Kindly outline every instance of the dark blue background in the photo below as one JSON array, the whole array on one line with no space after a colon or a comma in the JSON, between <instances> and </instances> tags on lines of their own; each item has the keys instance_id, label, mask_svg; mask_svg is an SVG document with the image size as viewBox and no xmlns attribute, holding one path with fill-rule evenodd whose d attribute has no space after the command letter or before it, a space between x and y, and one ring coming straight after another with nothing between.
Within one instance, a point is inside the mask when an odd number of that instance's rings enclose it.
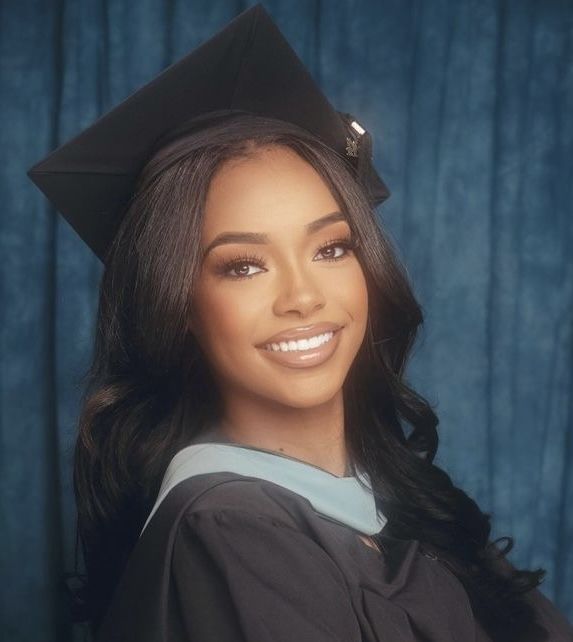
<instances>
[{"instance_id":1,"label":"dark blue background","mask_svg":"<svg viewBox=\"0 0 573 642\"><path fill-rule=\"evenodd\" d=\"M517 543L509 558L518 566L549 570L541 589L573 620L573 448L572 444L573 286L573 2L565 0L322 0L267 0L264 4L336 108L353 114L373 134L376 165L394 194L378 211L407 267L427 318L409 372L410 381L438 408L441 440L437 461L493 518L493 536L512 535ZM60 572L73 569L75 517L71 480L71 462L81 383L91 352L100 264L24 174L27 168L218 30L252 3L220 0L62 0L58 1L6 0L1 4L0 37L1 260L0 299L0 480L1 630L5 641L70 641L73 634L54 587Z\"/></svg>"}]
</instances>

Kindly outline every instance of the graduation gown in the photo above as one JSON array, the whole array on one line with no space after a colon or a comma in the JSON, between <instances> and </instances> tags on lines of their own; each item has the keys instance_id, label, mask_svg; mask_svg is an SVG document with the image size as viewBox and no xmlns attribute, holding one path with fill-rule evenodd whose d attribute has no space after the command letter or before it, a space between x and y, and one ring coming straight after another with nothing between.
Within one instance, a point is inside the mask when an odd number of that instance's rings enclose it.
<instances>
[{"instance_id":1,"label":"graduation gown","mask_svg":"<svg viewBox=\"0 0 573 642\"><path fill-rule=\"evenodd\" d=\"M98 642L492 642L474 616L465 589L450 568L446 555L418 540L397 540L384 531L385 517L377 510L367 475L357 469L352 477L339 477L306 462L270 451L230 443L216 428L175 455L166 472L156 503L132 552L99 631ZM526 594L537 610L538 620L549 632L548 642L573 642L573 628L564 616L537 588ZM372 549L359 538L359 534L375 535L383 550Z\"/></svg>"}]
</instances>

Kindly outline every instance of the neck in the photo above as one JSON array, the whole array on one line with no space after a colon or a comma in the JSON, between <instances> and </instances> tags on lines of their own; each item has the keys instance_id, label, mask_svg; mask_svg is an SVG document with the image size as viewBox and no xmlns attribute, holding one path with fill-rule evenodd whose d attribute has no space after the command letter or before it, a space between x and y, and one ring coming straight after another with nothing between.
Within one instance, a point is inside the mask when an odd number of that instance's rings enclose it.
<instances>
[{"instance_id":1,"label":"neck","mask_svg":"<svg viewBox=\"0 0 573 642\"><path fill-rule=\"evenodd\" d=\"M317 466L339 477L351 475L344 434L344 418L342 392L326 403L310 408L295 408L283 406L269 406L247 402L235 403L229 399L224 405L225 410L223 418L219 425L221 432L229 439L234 442L273 451L293 457Z\"/></svg>"}]
</instances>

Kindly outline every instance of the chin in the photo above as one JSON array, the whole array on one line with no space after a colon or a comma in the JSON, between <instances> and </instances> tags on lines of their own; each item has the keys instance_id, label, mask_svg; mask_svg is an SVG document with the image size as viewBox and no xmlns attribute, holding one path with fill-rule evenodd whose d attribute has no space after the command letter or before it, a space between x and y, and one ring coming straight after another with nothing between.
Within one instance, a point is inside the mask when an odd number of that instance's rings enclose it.
<instances>
[{"instance_id":1,"label":"chin","mask_svg":"<svg viewBox=\"0 0 573 642\"><path fill-rule=\"evenodd\" d=\"M300 386L292 382L283 390L284 394L280 394L278 390L268 395L280 404L294 408L313 408L329 402L341 392L343 382L330 383L327 385L322 385L317 381L313 384L307 381L301 382Z\"/></svg>"}]
</instances>

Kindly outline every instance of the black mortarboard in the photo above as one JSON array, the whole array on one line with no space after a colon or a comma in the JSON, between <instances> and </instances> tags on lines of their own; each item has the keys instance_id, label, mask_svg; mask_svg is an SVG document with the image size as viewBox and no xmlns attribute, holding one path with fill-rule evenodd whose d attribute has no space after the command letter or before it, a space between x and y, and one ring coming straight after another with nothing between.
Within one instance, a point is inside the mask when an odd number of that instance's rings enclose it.
<instances>
[{"instance_id":1,"label":"black mortarboard","mask_svg":"<svg viewBox=\"0 0 573 642\"><path fill-rule=\"evenodd\" d=\"M330 104L263 6L258 3L236 17L215 35L139 89L81 133L58 148L28 170L27 174L64 216L78 234L102 261L119 225L125 207L133 193L137 177L159 142L170 139L196 118L202 119L210 112L245 111L293 123L311 132L346 159L368 192L374 205L389 197L389 191L372 165L370 136L352 115L336 111Z\"/></svg>"}]
</instances>

